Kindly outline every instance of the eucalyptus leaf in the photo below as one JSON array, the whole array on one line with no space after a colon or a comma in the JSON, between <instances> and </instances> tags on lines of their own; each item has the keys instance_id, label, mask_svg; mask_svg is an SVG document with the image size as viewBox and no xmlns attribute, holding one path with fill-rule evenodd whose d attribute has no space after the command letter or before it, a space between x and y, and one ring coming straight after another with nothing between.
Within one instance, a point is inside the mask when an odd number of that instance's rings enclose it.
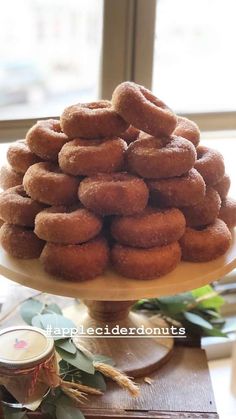
<instances>
[{"instance_id":1,"label":"eucalyptus leaf","mask_svg":"<svg viewBox=\"0 0 236 419\"><path fill-rule=\"evenodd\" d=\"M104 363L109 365L114 366L115 364L114 360L113 359L109 357L104 355L97 354L93 356L93 361L98 362Z\"/></svg>"},{"instance_id":2,"label":"eucalyptus leaf","mask_svg":"<svg viewBox=\"0 0 236 419\"><path fill-rule=\"evenodd\" d=\"M132 310L159 310L159 306L158 301L157 299L142 299L138 301L133 305Z\"/></svg>"},{"instance_id":3,"label":"eucalyptus leaf","mask_svg":"<svg viewBox=\"0 0 236 419\"><path fill-rule=\"evenodd\" d=\"M158 299L160 309L165 315L170 316L170 317L187 310L189 305L190 304L194 302L194 298L190 292L186 293L188 292L169 297L163 297Z\"/></svg>"},{"instance_id":4,"label":"eucalyptus leaf","mask_svg":"<svg viewBox=\"0 0 236 419\"><path fill-rule=\"evenodd\" d=\"M68 398L64 396L63 396L58 399L56 409L56 418L59 419L85 419L84 416L80 410L72 404Z\"/></svg>"},{"instance_id":5,"label":"eucalyptus leaf","mask_svg":"<svg viewBox=\"0 0 236 419\"><path fill-rule=\"evenodd\" d=\"M71 369L71 367L65 360L61 359L59 362L60 372L60 374L66 374L69 369Z\"/></svg>"},{"instance_id":6,"label":"eucalyptus leaf","mask_svg":"<svg viewBox=\"0 0 236 419\"><path fill-rule=\"evenodd\" d=\"M76 354L77 349L73 342L72 342L70 338L68 339L64 339L56 340L55 342L55 346L60 348L71 354Z\"/></svg>"},{"instance_id":7,"label":"eucalyptus leaf","mask_svg":"<svg viewBox=\"0 0 236 419\"><path fill-rule=\"evenodd\" d=\"M233 319L227 321L227 322L224 326L222 331L225 333L229 333L234 332L236 331L236 322L234 318L231 318Z\"/></svg>"},{"instance_id":8,"label":"eucalyptus leaf","mask_svg":"<svg viewBox=\"0 0 236 419\"><path fill-rule=\"evenodd\" d=\"M228 335L217 328L214 328L214 326L211 330L207 329L204 329L205 333L203 334L206 336L219 337L223 337L227 338L228 336Z\"/></svg>"},{"instance_id":9,"label":"eucalyptus leaf","mask_svg":"<svg viewBox=\"0 0 236 419\"><path fill-rule=\"evenodd\" d=\"M197 314L190 312L184 312L183 315L187 321L203 328L211 330L214 327L209 322L202 317Z\"/></svg>"},{"instance_id":10,"label":"eucalyptus leaf","mask_svg":"<svg viewBox=\"0 0 236 419\"><path fill-rule=\"evenodd\" d=\"M30 325L32 325L32 318L41 313L43 309L44 305L44 304L40 302L41 301L31 298L30 298L21 305L20 312L21 316L26 323Z\"/></svg>"},{"instance_id":11,"label":"eucalyptus leaf","mask_svg":"<svg viewBox=\"0 0 236 419\"><path fill-rule=\"evenodd\" d=\"M41 315L39 315L41 314L37 315L33 317L31 322L32 326L37 327L43 329L44 329L43 324L41 322Z\"/></svg>"},{"instance_id":12,"label":"eucalyptus leaf","mask_svg":"<svg viewBox=\"0 0 236 419\"><path fill-rule=\"evenodd\" d=\"M4 417L6 419L26 419L29 417L26 415L26 411L19 411L19 409L17 409L2 405L4 406L2 406Z\"/></svg>"},{"instance_id":13,"label":"eucalyptus leaf","mask_svg":"<svg viewBox=\"0 0 236 419\"><path fill-rule=\"evenodd\" d=\"M56 409L56 402L52 403L54 402L43 401L40 407L41 412L48 415L46 416L51 418L55 417Z\"/></svg>"},{"instance_id":14,"label":"eucalyptus leaf","mask_svg":"<svg viewBox=\"0 0 236 419\"><path fill-rule=\"evenodd\" d=\"M81 372L79 377L74 377L76 382L79 382L84 384L98 389L105 393L106 389L106 383L104 377L100 372L96 371L94 375L88 374L84 372Z\"/></svg>"},{"instance_id":15,"label":"eucalyptus leaf","mask_svg":"<svg viewBox=\"0 0 236 419\"><path fill-rule=\"evenodd\" d=\"M211 309L207 309L203 311L205 312L205 313L210 316L214 318L221 318L221 315L216 311Z\"/></svg>"},{"instance_id":16,"label":"eucalyptus leaf","mask_svg":"<svg viewBox=\"0 0 236 419\"><path fill-rule=\"evenodd\" d=\"M220 308L224 303L224 298L217 294L211 297L210 296L211 294L215 292L213 288L209 285L193 290L192 293L193 297L196 299L203 297L209 296L210 297L198 303L198 309L199 307L203 309L214 309L218 311Z\"/></svg>"},{"instance_id":17,"label":"eucalyptus leaf","mask_svg":"<svg viewBox=\"0 0 236 419\"><path fill-rule=\"evenodd\" d=\"M75 332L77 330L76 326L71 320L67 318L62 315L55 313L51 314L42 314L40 320L42 324L44 329L49 331L50 329L50 334L56 339L61 339L63 334L63 337L71 337L71 334Z\"/></svg>"},{"instance_id":18,"label":"eucalyptus leaf","mask_svg":"<svg viewBox=\"0 0 236 419\"><path fill-rule=\"evenodd\" d=\"M47 305L46 305L44 310L43 313L44 314L49 314L53 312L57 314L61 314L61 315L63 314L61 308L59 307L60 306L54 303L52 303Z\"/></svg>"},{"instance_id":19,"label":"eucalyptus leaf","mask_svg":"<svg viewBox=\"0 0 236 419\"><path fill-rule=\"evenodd\" d=\"M68 362L71 365L89 374L94 374L95 370L93 365L93 361L89 358L82 352L78 349L76 350L76 354L71 354L67 352L59 347L56 348L56 349L58 353L64 361Z\"/></svg>"}]
</instances>

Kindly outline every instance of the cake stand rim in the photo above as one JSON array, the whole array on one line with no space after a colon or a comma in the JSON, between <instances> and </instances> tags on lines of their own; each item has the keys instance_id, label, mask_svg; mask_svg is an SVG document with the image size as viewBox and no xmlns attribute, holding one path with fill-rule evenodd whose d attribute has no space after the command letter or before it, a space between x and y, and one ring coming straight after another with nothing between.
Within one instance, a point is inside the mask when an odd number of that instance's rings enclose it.
<instances>
[{"instance_id":1,"label":"cake stand rim","mask_svg":"<svg viewBox=\"0 0 236 419\"><path fill-rule=\"evenodd\" d=\"M0 245L0 274L20 284L42 292L74 298L102 301L130 301L145 298L149 298L173 295L201 287L231 272L236 266L236 228L232 232L232 243L230 248L225 255L213 261L205 263L197 263L181 262L174 271L166 275L156 279L146 280L140 280L128 279L120 276L113 271L106 271L104 275L88 281L78 282L67 281L51 276L44 272L39 260L23 260L9 257Z\"/></svg>"}]
</instances>

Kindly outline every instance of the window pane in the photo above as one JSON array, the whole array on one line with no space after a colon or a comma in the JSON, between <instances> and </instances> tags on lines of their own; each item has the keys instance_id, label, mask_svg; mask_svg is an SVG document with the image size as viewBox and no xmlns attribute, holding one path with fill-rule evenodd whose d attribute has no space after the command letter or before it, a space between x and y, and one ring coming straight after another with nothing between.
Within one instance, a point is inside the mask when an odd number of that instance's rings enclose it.
<instances>
[{"instance_id":1,"label":"window pane","mask_svg":"<svg viewBox=\"0 0 236 419\"><path fill-rule=\"evenodd\" d=\"M235 22L236 16L236 0L158 0L157 5L154 62L153 87L156 94L178 112L194 112L217 111L236 110L236 26Z\"/></svg>"},{"instance_id":2,"label":"window pane","mask_svg":"<svg viewBox=\"0 0 236 419\"><path fill-rule=\"evenodd\" d=\"M0 118L4 119L37 117L60 114L65 106L76 102L93 100L98 97L100 56L102 40L102 28L103 0L2 0L0 18Z\"/></svg>"}]
</instances>

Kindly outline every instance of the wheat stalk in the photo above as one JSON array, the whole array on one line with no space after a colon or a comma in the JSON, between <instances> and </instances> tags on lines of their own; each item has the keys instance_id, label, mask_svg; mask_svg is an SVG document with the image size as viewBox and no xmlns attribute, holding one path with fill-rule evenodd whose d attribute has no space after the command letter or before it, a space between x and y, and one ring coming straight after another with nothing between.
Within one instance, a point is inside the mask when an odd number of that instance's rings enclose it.
<instances>
[{"instance_id":1,"label":"wheat stalk","mask_svg":"<svg viewBox=\"0 0 236 419\"><path fill-rule=\"evenodd\" d=\"M134 397L135 397L139 396L140 392L140 390L138 386L126 375L117 369L107 364L102 363L98 362L94 362L93 364L95 369L100 372L107 377L111 379L116 382L119 386L128 391Z\"/></svg>"}]
</instances>

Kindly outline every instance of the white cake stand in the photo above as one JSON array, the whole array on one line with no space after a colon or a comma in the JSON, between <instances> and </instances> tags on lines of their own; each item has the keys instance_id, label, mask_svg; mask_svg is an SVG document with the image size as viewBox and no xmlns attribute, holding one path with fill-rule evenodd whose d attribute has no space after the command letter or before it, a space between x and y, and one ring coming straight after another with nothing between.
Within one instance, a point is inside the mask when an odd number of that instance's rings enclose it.
<instances>
[{"instance_id":1,"label":"white cake stand","mask_svg":"<svg viewBox=\"0 0 236 419\"><path fill-rule=\"evenodd\" d=\"M130 309L135 301L141 298L148 298L172 295L200 287L220 278L236 268L236 229L232 233L232 245L225 255L213 261L206 263L193 263L181 262L177 268L169 274L155 280L137 280L125 278L111 270L107 270L104 274L91 281L79 282L70 282L51 276L44 272L39 260L21 260L10 257L0 247L0 274L23 285L41 291L58 295L83 299L88 310L78 313L76 318L77 324L82 325L86 328L90 326L94 327L103 327L107 325L111 328L116 325L127 328L140 326L151 327L155 326L153 320L136 313L130 313ZM164 363L170 357L173 345L173 339L161 337L149 339L145 337L133 338L100 338L92 337L83 339L79 341L91 351L104 354L112 357L120 369L135 377L149 374L156 368ZM158 327L167 326L161 319Z\"/></svg>"}]
</instances>

